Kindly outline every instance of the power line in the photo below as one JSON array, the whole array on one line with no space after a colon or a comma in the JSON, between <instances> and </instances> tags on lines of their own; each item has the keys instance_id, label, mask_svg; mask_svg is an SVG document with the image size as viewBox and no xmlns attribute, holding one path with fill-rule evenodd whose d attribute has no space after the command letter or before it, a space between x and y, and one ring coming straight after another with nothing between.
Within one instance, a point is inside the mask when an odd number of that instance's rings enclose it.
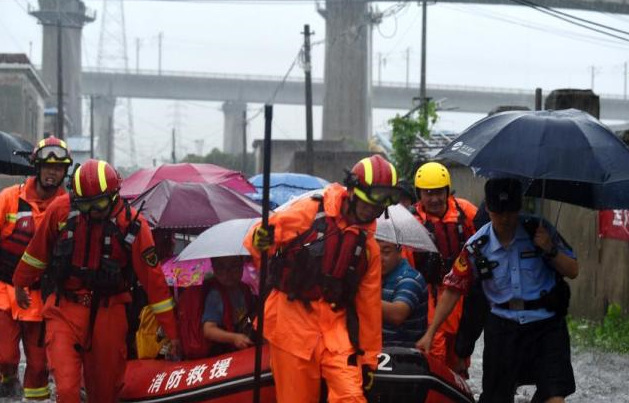
<instances>
[{"instance_id":1,"label":"power line","mask_svg":"<svg viewBox=\"0 0 629 403\"><path fill-rule=\"evenodd\" d=\"M301 59L303 51L301 47L299 51L293 60L290 66L283 77L282 81L277 85L273 93L270 97L264 104L272 104L279 93L284 86L290 74L296 65ZM263 107L258 109L258 110L251 118L247 119L246 123L249 123L262 113L264 106Z\"/></svg>"},{"instance_id":2,"label":"power line","mask_svg":"<svg viewBox=\"0 0 629 403\"><path fill-rule=\"evenodd\" d=\"M483 9L476 7L459 7L452 5L442 5L442 7L452 10L484 17L490 19L507 23L551 34L589 42L619 49L626 49L625 46L615 41L609 40L605 38L592 36L572 31L568 31L538 24L534 24L528 21L519 19L512 16L508 16L488 10Z\"/></svg>"},{"instance_id":3,"label":"power line","mask_svg":"<svg viewBox=\"0 0 629 403\"><path fill-rule=\"evenodd\" d=\"M575 16L561 11L552 9L546 6L542 6L543 8L551 10L556 14L566 16L575 20L580 21L596 26L615 32L617 32L625 35L629 35L628 31L621 30L614 27L608 26L604 24L599 23Z\"/></svg>"},{"instance_id":4,"label":"power line","mask_svg":"<svg viewBox=\"0 0 629 403\"><path fill-rule=\"evenodd\" d=\"M535 3L525 0L510 0L513 2L530 7L536 10L559 19L574 25L605 35L615 38L622 41L629 42L629 38L625 38L590 26L580 23L572 19L563 16L558 14L554 9L550 8L547 9ZM588 21L589 24L594 24L590 21ZM606 29L610 29L608 26Z\"/></svg>"}]
</instances>

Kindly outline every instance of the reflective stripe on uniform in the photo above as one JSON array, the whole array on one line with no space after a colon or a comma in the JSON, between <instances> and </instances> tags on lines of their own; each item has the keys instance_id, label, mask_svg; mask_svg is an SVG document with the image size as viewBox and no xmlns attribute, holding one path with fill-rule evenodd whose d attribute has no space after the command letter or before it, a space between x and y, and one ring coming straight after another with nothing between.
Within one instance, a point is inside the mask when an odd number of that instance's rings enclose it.
<instances>
[{"instance_id":1,"label":"reflective stripe on uniform","mask_svg":"<svg viewBox=\"0 0 629 403\"><path fill-rule=\"evenodd\" d=\"M76 170L74 174L74 181L75 189L77 196L81 197L83 195L82 192L80 181L80 176L81 166L79 166Z\"/></svg>"},{"instance_id":2,"label":"reflective stripe on uniform","mask_svg":"<svg viewBox=\"0 0 629 403\"><path fill-rule=\"evenodd\" d=\"M101 192L105 192L107 189L107 183L105 170L106 166L106 162L99 159L98 164L98 169L97 167L99 182Z\"/></svg>"},{"instance_id":3,"label":"reflective stripe on uniform","mask_svg":"<svg viewBox=\"0 0 629 403\"><path fill-rule=\"evenodd\" d=\"M14 223L17 221L17 215L14 213L8 213L5 215L5 219L7 222Z\"/></svg>"},{"instance_id":4,"label":"reflective stripe on uniform","mask_svg":"<svg viewBox=\"0 0 629 403\"><path fill-rule=\"evenodd\" d=\"M47 263L44 262L32 256L25 252L22 256L21 260L23 261L27 264L35 268L43 270L47 268Z\"/></svg>"},{"instance_id":5,"label":"reflective stripe on uniform","mask_svg":"<svg viewBox=\"0 0 629 403\"><path fill-rule=\"evenodd\" d=\"M168 299L153 304L149 304L154 313L157 314L163 313L173 309L174 307L174 302L172 298L168 298Z\"/></svg>"},{"instance_id":6,"label":"reflective stripe on uniform","mask_svg":"<svg viewBox=\"0 0 629 403\"><path fill-rule=\"evenodd\" d=\"M33 216L33 215L32 211L21 211L23 212L18 212L16 215L16 220L18 220L25 217Z\"/></svg>"},{"instance_id":7,"label":"reflective stripe on uniform","mask_svg":"<svg viewBox=\"0 0 629 403\"><path fill-rule=\"evenodd\" d=\"M29 398L42 398L49 397L50 393L48 385L45 386L40 388L24 388L24 397L28 399Z\"/></svg>"}]
</instances>

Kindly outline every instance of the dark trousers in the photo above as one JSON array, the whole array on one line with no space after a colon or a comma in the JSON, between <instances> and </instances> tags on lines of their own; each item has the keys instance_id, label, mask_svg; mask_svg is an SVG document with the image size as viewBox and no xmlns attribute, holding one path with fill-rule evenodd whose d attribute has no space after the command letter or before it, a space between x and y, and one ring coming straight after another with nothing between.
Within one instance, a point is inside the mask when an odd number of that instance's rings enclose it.
<instances>
[{"instance_id":1,"label":"dark trousers","mask_svg":"<svg viewBox=\"0 0 629 403\"><path fill-rule=\"evenodd\" d=\"M565 397L575 392L574 375L570 359L570 341L564 317L556 317L531 323L521 324L489 314L485 327L484 339L485 343L483 357L483 390L479 403L504 403L513 402L514 392L520 379L526 379L537 386L536 399L543 401L551 397L560 396Z\"/></svg>"}]
</instances>

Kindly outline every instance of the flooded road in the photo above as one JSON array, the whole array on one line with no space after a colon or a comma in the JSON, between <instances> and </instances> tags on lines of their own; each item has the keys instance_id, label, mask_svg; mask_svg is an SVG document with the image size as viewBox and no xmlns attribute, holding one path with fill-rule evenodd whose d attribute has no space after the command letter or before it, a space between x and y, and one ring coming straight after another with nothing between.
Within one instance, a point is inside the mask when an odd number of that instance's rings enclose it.
<instances>
[{"instance_id":1,"label":"flooded road","mask_svg":"<svg viewBox=\"0 0 629 403\"><path fill-rule=\"evenodd\" d=\"M629 403L629 354L622 355L572 348L572 361L576 383L576 392L565 400L570 403ZM470 369L470 378L468 382L474 393L476 399L480 396L482 377L482 354L483 342L481 337L478 342L472 359L472 365ZM515 402L520 403L530 402L536 389L531 386L523 386L518 389Z\"/></svg>"}]
</instances>

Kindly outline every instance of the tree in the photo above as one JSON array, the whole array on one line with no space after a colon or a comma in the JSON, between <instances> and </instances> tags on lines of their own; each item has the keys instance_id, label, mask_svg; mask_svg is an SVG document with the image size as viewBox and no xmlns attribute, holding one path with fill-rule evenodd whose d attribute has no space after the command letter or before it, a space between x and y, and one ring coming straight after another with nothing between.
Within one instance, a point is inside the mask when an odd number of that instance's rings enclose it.
<instances>
[{"instance_id":1,"label":"tree","mask_svg":"<svg viewBox=\"0 0 629 403\"><path fill-rule=\"evenodd\" d=\"M420 135L423 138L429 138L432 129L438 118L436 102L432 101L427 101L425 108L417 108L412 110L404 116L397 115L388 121L392 128L392 159L400 174L400 179L405 179L411 181L413 177L417 158L417 140Z\"/></svg>"}]
</instances>

